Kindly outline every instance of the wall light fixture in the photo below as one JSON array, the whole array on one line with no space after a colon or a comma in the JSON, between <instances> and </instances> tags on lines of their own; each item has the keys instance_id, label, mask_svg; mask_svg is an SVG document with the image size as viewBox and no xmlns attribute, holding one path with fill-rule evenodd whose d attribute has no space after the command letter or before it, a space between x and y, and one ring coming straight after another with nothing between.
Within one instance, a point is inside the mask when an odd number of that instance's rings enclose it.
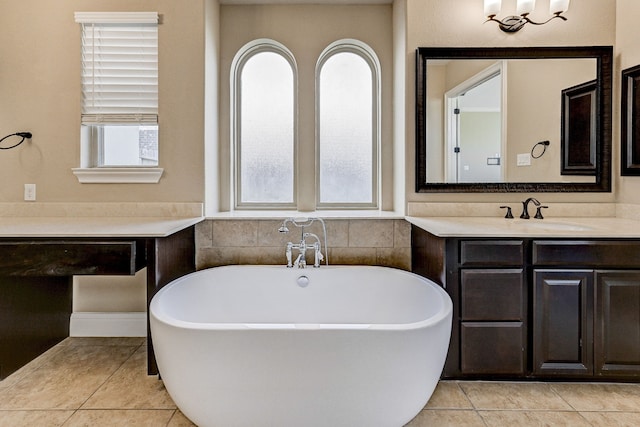
<instances>
[{"instance_id":1,"label":"wall light fixture","mask_svg":"<svg viewBox=\"0 0 640 427\"><path fill-rule=\"evenodd\" d=\"M487 18L485 22L492 21L498 23L500 29L505 32L511 33L519 31L525 24L529 23L535 25L543 25L556 18L566 21L566 17L561 15L569 9L570 0L550 0L550 6L549 11L552 16L544 22L535 22L527 17L532 12L535 7L535 0L517 0L516 9L517 15L508 16L503 19L497 19L496 16L500 13L502 0L484 0L484 13Z\"/></svg>"}]
</instances>

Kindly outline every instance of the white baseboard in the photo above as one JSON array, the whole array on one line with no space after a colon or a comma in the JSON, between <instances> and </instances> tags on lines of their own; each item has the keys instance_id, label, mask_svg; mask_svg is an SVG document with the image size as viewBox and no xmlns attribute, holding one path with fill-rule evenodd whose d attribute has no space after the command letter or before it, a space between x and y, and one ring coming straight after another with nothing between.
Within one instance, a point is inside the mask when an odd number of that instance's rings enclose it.
<instances>
[{"instance_id":1,"label":"white baseboard","mask_svg":"<svg viewBox=\"0 0 640 427\"><path fill-rule=\"evenodd\" d=\"M70 336L75 337L147 337L147 324L145 312L75 312L71 314L70 325Z\"/></svg>"}]
</instances>

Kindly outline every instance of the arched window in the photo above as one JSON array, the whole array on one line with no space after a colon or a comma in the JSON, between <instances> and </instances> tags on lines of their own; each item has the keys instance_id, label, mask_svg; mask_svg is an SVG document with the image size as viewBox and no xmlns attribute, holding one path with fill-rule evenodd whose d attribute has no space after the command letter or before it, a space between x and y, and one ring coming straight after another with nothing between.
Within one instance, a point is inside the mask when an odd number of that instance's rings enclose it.
<instances>
[{"instance_id":1,"label":"arched window","mask_svg":"<svg viewBox=\"0 0 640 427\"><path fill-rule=\"evenodd\" d=\"M380 132L380 67L379 62L373 50L363 43L355 40L340 40L329 46L321 55L316 67L317 85L317 162L318 177L317 182L317 207L378 207L378 159Z\"/></svg>"},{"instance_id":2,"label":"arched window","mask_svg":"<svg viewBox=\"0 0 640 427\"><path fill-rule=\"evenodd\" d=\"M297 74L295 61L290 51L276 41L261 38L246 45L237 54L233 61L231 77L232 107L232 139L234 144L235 192L235 207L267 206L272 207L295 207L295 193L296 181L295 177L296 125L296 90Z\"/></svg>"}]
</instances>

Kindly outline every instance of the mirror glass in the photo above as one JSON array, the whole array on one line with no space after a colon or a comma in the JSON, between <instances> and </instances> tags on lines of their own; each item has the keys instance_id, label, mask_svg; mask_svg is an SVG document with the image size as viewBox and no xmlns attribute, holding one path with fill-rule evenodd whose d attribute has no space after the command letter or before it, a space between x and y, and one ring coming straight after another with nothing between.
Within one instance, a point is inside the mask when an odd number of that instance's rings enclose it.
<instances>
[{"instance_id":1,"label":"mirror glass","mask_svg":"<svg viewBox=\"0 0 640 427\"><path fill-rule=\"evenodd\" d=\"M418 192L440 191L610 191L611 101L611 47L606 47L576 48L419 48L417 59L417 134L416 145L417 177L416 188ZM567 136L563 131L563 94L565 90L596 81L595 112L592 116L595 123L584 123L584 129L593 129L595 167L589 173L573 174L562 168L563 145Z\"/></svg>"}]
</instances>

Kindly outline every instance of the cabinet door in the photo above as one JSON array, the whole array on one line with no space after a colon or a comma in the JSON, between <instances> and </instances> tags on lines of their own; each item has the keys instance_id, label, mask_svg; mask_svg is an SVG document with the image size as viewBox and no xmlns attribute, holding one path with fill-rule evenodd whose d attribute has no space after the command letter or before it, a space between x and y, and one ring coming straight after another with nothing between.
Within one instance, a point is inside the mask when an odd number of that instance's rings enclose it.
<instances>
[{"instance_id":1,"label":"cabinet door","mask_svg":"<svg viewBox=\"0 0 640 427\"><path fill-rule=\"evenodd\" d=\"M461 319L467 321L524 321L526 309L524 269L520 268L516 269L462 269L460 273L461 293Z\"/></svg>"},{"instance_id":2,"label":"cabinet door","mask_svg":"<svg viewBox=\"0 0 640 427\"><path fill-rule=\"evenodd\" d=\"M593 302L593 270L549 270L535 269L534 274L534 283L533 368L535 375L549 375L580 376L593 374L592 336Z\"/></svg>"},{"instance_id":3,"label":"cabinet door","mask_svg":"<svg viewBox=\"0 0 640 427\"><path fill-rule=\"evenodd\" d=\"M466 375L478 375L482 374L497 375L521 376L525 374L526 365L525 348L526 333L523 322L461 322L461 372Z\"/></svg>"},{"instance_id":4,"label":"cabinet door","mask_svg":"<svg viewBox=\"0 0 640 427\"><path fill-rule=\"evenodd\" d=\"M596 375L616 377L635 376L640 375L640 271L596 271L596 312L594 354L596 366Z\"/></svg>"}]
</instances>

